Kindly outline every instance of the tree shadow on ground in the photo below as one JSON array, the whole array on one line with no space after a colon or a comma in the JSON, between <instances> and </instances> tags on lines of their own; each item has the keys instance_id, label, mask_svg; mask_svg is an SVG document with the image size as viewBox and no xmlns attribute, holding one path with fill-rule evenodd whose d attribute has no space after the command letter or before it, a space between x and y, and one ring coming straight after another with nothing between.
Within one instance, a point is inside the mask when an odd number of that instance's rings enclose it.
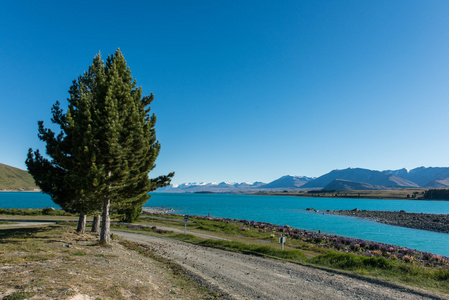
<instances>
[{"instance_id":1,"label":"tree shadow on ground","mask_svg":"<svg viewBox=\"0 0 449 300\"><path fill-rule=\"evenodd\" d=\"M42 227L14 228L10 228L0 229L0 244L12 243L16 243L21 241L16 241L16 239L28 239L37 238L41 239L42 237L41 236L37 236L38 233L46 232L51 230L54 229L53 226L40 226Z\"/></svg>"}]
</instances>

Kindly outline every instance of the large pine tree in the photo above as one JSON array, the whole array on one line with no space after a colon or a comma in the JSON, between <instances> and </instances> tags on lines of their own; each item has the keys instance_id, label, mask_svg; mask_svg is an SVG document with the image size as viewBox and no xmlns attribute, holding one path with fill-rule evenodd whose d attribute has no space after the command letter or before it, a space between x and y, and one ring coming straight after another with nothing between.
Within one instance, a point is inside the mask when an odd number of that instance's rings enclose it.
<instances>
[{"instance_id":1,"label":"large pine tree","mask_svg":"<svg viewBox=\"0 0 449 300\"><path fill-rule=\"evenodd\" d=\"M154 95L142 96L142 89L136 86L136 81L132 78L131 73L121 52L117 50L114 55L109 55L105 64L101 59L100 55L96 56L88 71L74 82L70 90L69 107L65 115L59 107L58 103L54 106L52 122L61 126L61 133L56 136L51 130L43 128L43 124L39 123L40 138L47 143L47 154L53 158L52 165L64 170L64 184L76 191L74 195L79 199L83 199L85 211L99 210L99 204L103 206L102 226L100 238L100 244L110 244L110 214L111 208L124 214L127 220L132 220L140 213L142 206L149 198L149 192L169 183L174 173L152 179L148 177L149 172L154 169L156 159L160 150L160 145L156 138L155 128L156 118L154 114L150 114L150 106ZM32 164L38 158L29 154L28 161Z\"/></svg>"}]
</instances>

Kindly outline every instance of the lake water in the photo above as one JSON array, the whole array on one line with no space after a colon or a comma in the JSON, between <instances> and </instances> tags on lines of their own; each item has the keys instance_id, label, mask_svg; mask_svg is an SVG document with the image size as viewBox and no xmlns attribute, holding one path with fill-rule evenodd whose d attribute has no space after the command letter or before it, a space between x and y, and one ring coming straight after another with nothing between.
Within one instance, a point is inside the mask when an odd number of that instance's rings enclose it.
<instances>
[{"instance_id":1,"label":"lake water","mask_svg":"<svg viewBox=\"0 0 449 300\"><path fill-rule=\"evenodd\" d=\"M434 253L449 256L449 234L439 233L380 224L375 222L350 217L331 215L306 211L309 206L319 210L335 210L344 209L379 210L433 213L438 214L449 214L449 201L378 200L333 198L312 198L280 196L227 195L223 194L175 194L153 193L150 200L145 206L174 208L175 213L193 215L233 218L267 222L280 225L288 225L297 228L350 237L386 243ZM49 196L39 193L13 192L0 192L0 208L32 208L59 207L51 201Z\"/></svg>"}]
</instances>

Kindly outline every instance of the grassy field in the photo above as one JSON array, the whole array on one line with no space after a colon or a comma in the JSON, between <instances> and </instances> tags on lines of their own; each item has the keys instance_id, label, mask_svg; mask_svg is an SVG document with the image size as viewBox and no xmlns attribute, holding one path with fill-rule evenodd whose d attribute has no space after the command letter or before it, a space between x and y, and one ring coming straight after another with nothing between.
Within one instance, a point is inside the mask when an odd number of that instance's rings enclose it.
<instances>
[{"instance_id":1,"label":"grassy field","mask_svg":"<svg viewBox=\"0 0 449 300\"><path fill-rule=\"evenodd\" d=\"M137 247L132 243L113 240L112 247L107 248L96 246L98 236L87 233L81 236L75 233L73 225L55 225L21 228L13 228L14 224L8 224L8 227L0 226L0 299L7 299L66 299L88 295L99 299L215 299L215 295L191 280L172 264L156 256L134 251Z\"/></svg>"}]
</instances>

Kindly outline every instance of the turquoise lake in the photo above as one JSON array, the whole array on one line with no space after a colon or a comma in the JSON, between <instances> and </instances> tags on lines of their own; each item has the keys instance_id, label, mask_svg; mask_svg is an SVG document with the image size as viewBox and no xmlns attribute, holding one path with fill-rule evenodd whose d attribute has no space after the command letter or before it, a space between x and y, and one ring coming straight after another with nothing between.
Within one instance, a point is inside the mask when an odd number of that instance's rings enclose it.
<instances>
[{"instance_id":1,"label":"turquoise lake","mask_svg":"<svg viewBox=\"0 0 449 300\"><path fill-rule=\"evenodd\" d=\"M175 194L153 193L149 202L144 206L173 208L175 213L193 215L233 218L267 222L280 225L288 225L297 228L350 237L386 243L434 253L449 256L449 234L439 233L380 224L375 222L350 217L330 215L306 211L306 208L312 207L320 211L346 209L376 210L418 212L440 214L449 214L449 201L379 200L332 198L306 198L300 197L278 196L230 195L222 194ZM57 207L47 195L39 193L15 192L0 192L0 208L34 208Z\"/></svg>"}]
</instances>

